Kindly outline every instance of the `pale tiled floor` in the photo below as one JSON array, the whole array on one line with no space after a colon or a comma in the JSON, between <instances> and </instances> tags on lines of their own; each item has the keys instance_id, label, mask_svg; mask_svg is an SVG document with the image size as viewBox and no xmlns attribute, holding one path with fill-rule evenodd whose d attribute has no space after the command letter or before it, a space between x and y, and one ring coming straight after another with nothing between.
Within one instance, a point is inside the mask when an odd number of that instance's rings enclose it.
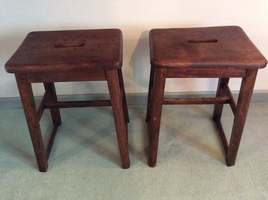
<instances>
[{"instance_id":1,"label":"pale tiled floor","mask_svg":"<svg viewBox=\"0 0 268 200\"><path fill-rule=\"evenodd\" d=\"M121 170L113 121L109 108L96 108L66 109L61 111L63 123L57 136L49 164L49 171L45 173L38 173L22 109L1 106L0 120L0 199L6 200L57 199L79 200L88 199L100 200L109 199L122 200L179 199L186 200L190 199L223 200L239 199L244 200L263 200L268 198L268 104L260 103L251 104L248 118L240 148L236 166L229 168L225 166L221 148L211 118L212 106L165 106L163 111L158 161L157 168L149 168L146 163L147 137L146 126L144 122L145 106L129 106L131 121L129 125L129 141L131 164L131 168L127 170ZM224 113L223 122L227 133L231 130L232 115L227 108ZM48 114L42 119L42 129L46 132L50 127Z\"/></svg>"}]
</instances>

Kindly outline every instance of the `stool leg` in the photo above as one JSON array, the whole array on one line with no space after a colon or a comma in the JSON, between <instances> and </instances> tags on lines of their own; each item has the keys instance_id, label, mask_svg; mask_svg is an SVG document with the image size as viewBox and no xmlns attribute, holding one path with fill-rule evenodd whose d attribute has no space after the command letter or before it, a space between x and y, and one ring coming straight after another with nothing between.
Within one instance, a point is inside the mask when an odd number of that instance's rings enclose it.
<instances>
[{"instance_id":1,"label":"stool leg","mask_svg":"<svg viewBox=\"0 0 268 200\"><path fill-rule=\"evenodd\" d=\"M105 72L108 85L109 91L111 98L112 109L113 111L117 136L117 137L122 164L122 168L126 169L130 167L129 155L128 150L128 142L127 129L127 125L124 112L124 108L121 94L122 92L120 88L119 78L118 75L118 71L116 70L108 70Z\"/></svg>"},{"instance_id":2,"label":"stool leg","mask_svg":"<svg viewBox=\"0 0 268 200\"><path fill-rule=\"evenodd\" d=\"M43 83L44 85L45 90L49 93L49 100L47 101L56 102L57 102L57 98L56 91L54 83ZM61 124L61 117L60 112L58 108L54 108L50 109L50 111L52 119L54 126L57 126Z\"/></svg>"},{"instance_id":3,"label":"stool leg","mask_svg":"<svg viewBox=\"0 0 268 200\"><path fill-rule=\"evenodd\" d=\"M151 106L152 98L151 100L152 92L153 83L154 75L154 68L155 67L151 66L150 77L149 84L149 88L147 100L147 107L146 122L150 121L149 120L151 111Z\"/></svg>"},{"instance_id":4,"label":"stool leg","mask_svg":"<svg viewBox=\"0 0 268 200\"><path fill-rule=\"evenodd\" d=\"M148 165L152 167L154 167L156 164L157 159L157 155L159 139L160 124L161 120L162 104L164 95L165 81L165 77L164 77L161 69L155 69L154 80L154 84L152 88L152 95L154 96L154 100L149 103L151 103L149 123L148 122L149 138L149 158Z\"/></svg>"},{"instance_id":5,"label":"stool leg","mask_svg":"<svg viewBox=\"0 0 268 200\"><path fill-rule=\"evenodd\" d=\"M246 119L247 114L251 97L253 92L254 86L255 81L257 73L257 70L251 70L253 71L248 71L245 77L243 78L240 90L240 92L237 104L237 109L234 120L231 137L226 160L228 166L233 166L235 163L236 158L241 138Z\"/></svg>"},{"instance_id":6,"label":"stool leg","mask_svg":"<svg viewBox=\"0 0 268 200\"><path fill-rule=\"evenodd\" d=\"M220 97L225 95L226 93L226 89L225 89L229 82L229 78L219 78L217 90L216 95L216 97ZM215 104L213 115L213 119L220 119L222 115L223 106L225 105L221 104Z\"/></svg>"},{"instance_id":7,"label":"stool leg","mask_svg":"<svg viewBox=\"0 0 268 200\"><path fill-rule=\"evenodd\" d=\"M41 133L39 122L37 117L37 113L35 105L33 93L31 85L31 83L27 81L27 79L22 76L16 75L16 78L17 84L21 99L24 110L25 115L29 130L37 161L40 173L41 172L45 172L47 171L48 163L46 152Z\"/></svg>"},{"instance_id":8,"label":"stool leg","mask_svg":"<svg viewBox=\"0 0 268 200\"><path fill-rule=\"evenodd\" d=\"M122 70L120 69L118 70L119 80L120 86L122 93L121 91L122 95L123 107L126 121L129 123L129 117L127 103L126 96L125 92L124 83L122 72Z\"/></svg>"}]
</instances>

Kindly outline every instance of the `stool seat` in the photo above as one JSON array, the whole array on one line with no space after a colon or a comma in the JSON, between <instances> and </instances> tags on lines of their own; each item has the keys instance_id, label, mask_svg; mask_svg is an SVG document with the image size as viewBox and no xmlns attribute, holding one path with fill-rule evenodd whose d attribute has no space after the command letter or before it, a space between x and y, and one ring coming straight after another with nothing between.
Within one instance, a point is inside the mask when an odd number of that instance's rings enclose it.
<instances>
[{"instance_id":1,"label":"stool seat","mask_svg":"<svg viewBox=\"0 0 268 200\"><path fill-rule=\"evenodd\" d=\"M11 73L22 72L61 72L78 71L90 69L103 68L107 69L116 68L120 68L122 65L122 32L118 29L100 29L98 30L80 30L58 31L47 31L33 32L29 33L19 48L6 64L6 70Z\"/></svg>"},{"instance_id":2,"label":"stool seat","mask_svg":"<svg viewBox=\"0 0 268 200\"><path fill-rule=\"evenodd\" d=\"M150 33L151 64L156 67L170 67L174 68L183 67L218 67L216 68L235 67L250 69L262 68L266 66L266 61L262 54L260 53L241 28L237 26L225 26L223 27L186 28L155 29L152 29Z\"/></svg>"}]
</instances>

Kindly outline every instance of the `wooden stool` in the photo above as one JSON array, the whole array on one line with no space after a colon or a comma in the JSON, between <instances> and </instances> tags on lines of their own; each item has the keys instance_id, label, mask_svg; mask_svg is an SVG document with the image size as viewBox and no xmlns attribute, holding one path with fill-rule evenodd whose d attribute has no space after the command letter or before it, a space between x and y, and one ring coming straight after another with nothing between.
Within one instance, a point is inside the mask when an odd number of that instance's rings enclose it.
<instances>
[{"instance_id":1,"label":"wooden stool","mask_svg":"<svg viewBox=\"0 0 268 200\"><path fill-rule=\"evenodd\" d=\"M223 145L227 166L233 166L235 162L243 129L246 119L248 109L258 69L266 66L266 60L252 43L240 27L232 26L228 27L192 28L178 29L153 29L150 33L151 71L149 87L147 118L149 134L149 141L150 149L148 165L152 167L156 165L159 139L159 134L162 105L185 104L215 104L213 118L219 131L219 135ZM165 78L215 78L218 77L219 81L216 96L215 98L164 98ZM222 113L223 104L230 104L234 117L234 121L229 146L220 121ZM235 102L228 84L230 77L242 77L242 82L237 105Z\"/></svg>"},{"instance_id":2,"label":"wooden stool","mask_svg":"<svg viewBox=\"0 0 268 200\"><path fill-rule=\"evenodd\" d=\"M123 168L129 168L130 164L128 150L127 123L129 120L121 68L122 64L122 34L120 30L115 29L105 30L90 30L68 31L56 31L30 32L19 48L6 64L6 70L11 73L15 73L17 84L21 98L38 165L41 172L47 171L49 157L57 129L61 122L61 118L59 108L97 106L112 106L117 134L117 137ZM107 80L111 100L77 101L69 101L59 102L57 99L54 82L83 81L102 81ZM46 149L45 148L41 134L39 122L43 112L47 107L50 111L54 127ZM45 89L45 93L38 110L35 106L34 98L31 83L43 82Z\"/></svg>"}]
</instances>

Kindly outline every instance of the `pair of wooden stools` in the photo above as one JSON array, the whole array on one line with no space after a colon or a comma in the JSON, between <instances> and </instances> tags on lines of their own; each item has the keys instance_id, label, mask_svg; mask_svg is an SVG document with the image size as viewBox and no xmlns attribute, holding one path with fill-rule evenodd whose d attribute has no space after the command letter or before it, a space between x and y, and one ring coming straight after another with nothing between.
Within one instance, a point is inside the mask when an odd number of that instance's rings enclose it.
<instances>
[{"instance_id":1,"label":"pair of wooden stools","mask_svg":"<svg viewBox=\"0 0 268 200\"><path fill-rule=\"evenodd\" d=\"M28 35L22 44L6 64L6 70L11 73L15 73L17 83L40 172L47 171L48 159L58 126L62 123L59 108L95 106L112 106L116 129L118 142L123 168L130 167L128 148L127 124L129 119L121 67L122 63L122 32L117 29L99 30L57 31L32 32ZM249 39L240 27L232 26L224 27L161 29L155 29L150 32L151 73L149 87L147 118L149 135L149 166L156 166L162 105L167 104L215 104L213 118L218 128L226 157L226 162L228 166L234 165L255 81L258 69L265 67L266 63L265 59ZM187 78L219 78L218 88L215 98L164 98L165 78ZM75 101L58 101L56 94L54 82L83 81L102 81L107 80L111 100ZM45 108L49 108L54 126L51 137L46 148L43 142L39 122ZM220 121L224 104L230 104L234 115L234 122L229 145L226 138ZM38 110L36 109L31 83L44 83L45 93ZM228 84L230 77L242 77L242 82L237 104L235 102Z\"/></svg>"}]
</instances>

